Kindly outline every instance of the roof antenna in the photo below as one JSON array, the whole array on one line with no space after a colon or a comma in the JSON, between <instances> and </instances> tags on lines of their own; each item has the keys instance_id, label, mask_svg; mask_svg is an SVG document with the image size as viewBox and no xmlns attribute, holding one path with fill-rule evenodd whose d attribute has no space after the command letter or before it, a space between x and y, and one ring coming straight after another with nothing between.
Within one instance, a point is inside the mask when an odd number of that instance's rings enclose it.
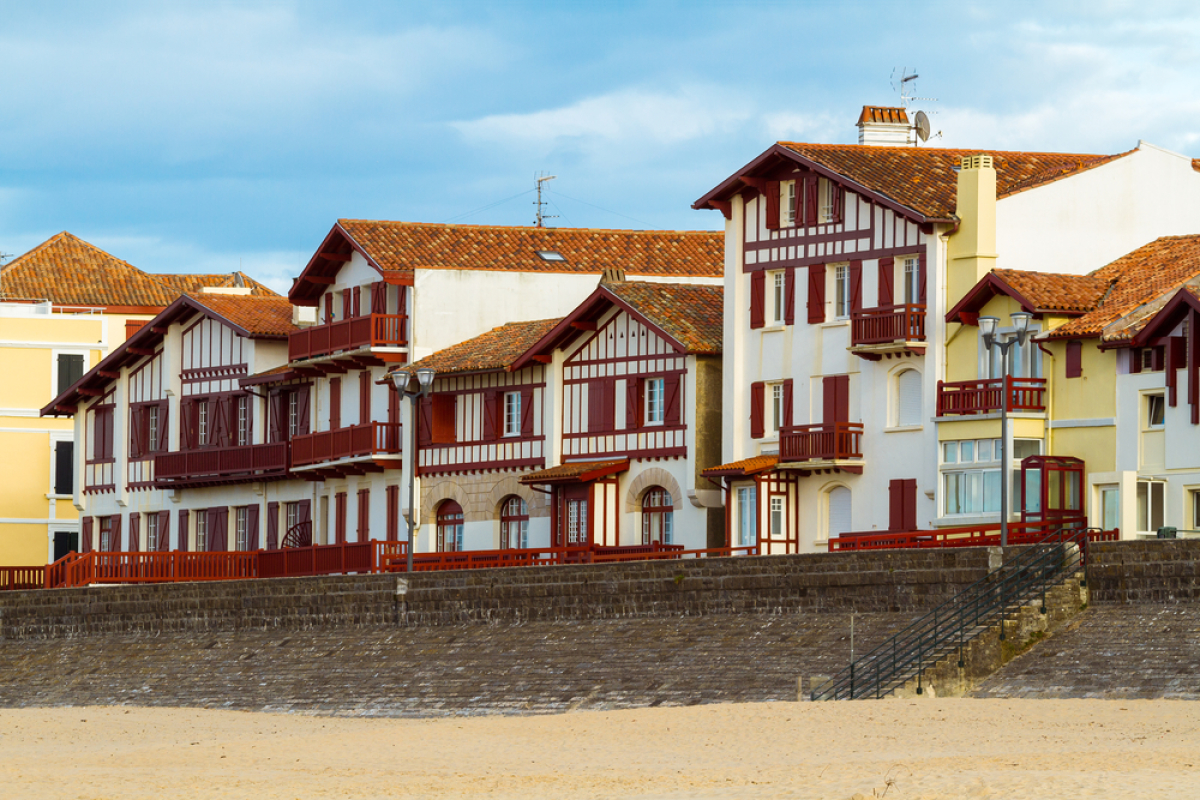
<instances>
[{"instance_id":1,"label":"roof antenna","mask_svg":"<svg viewBox=\"0 0 1200 800\"><path fill-rule=\"evenodd\" d=\"M898 67L893 70L891 78L892 89L900 95L901 106L906 108L914 101L938 102L936 98L916 96L916 87L915 82L919 77L914 67L911 72L909 67ZM924 111L918 110L915 115L911 143L915 146L932 138L942 138L942 131L933 134L929 118Z\"/></svg>"},{"instance_id":2,"label":"roof antenna","mask_svg":"<svg viewBox=\"0 0 1200 800\"><path fill-rule=\"evenodd\" d=\"M0 268L4 267L3 266L4 262L12 258L11 254L0 252ZM0 299L5 295L2 290L2 286L0 286Z\"/></svg>"},{"instance_id":3,"label":"roof antenna","mask_svg":"<svg viewBox=\"0 0 1200 800\"><path fill-rule=\"evenodd\" d=\"M534 203L536 207L536 217L535 224L537 228L544 228L544 220L549 219L557 218L558 215L544 215L542 210L543 206L547 204L542 199L542 191L544 182L555 179L555 176L542 172L535 175L537 195L537 199Z\"/></svg>"}]
</instances>

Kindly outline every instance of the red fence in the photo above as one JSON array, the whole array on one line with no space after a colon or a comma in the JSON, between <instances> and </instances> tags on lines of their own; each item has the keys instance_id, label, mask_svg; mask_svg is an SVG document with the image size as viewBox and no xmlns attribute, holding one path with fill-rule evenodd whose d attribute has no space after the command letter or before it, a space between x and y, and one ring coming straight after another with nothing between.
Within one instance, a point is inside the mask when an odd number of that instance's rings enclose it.
<instances>
[{"instance_id":1,"label":"red fence","mask_svg":"<svg viewBox=\"0 0 1200 800\"><path fill-rule=\"evenodd\" d=\"M881 344L903 341L925 341L925 318L926 306L922 304L901 304L853 311L851 317L851 345Z\"/></svg>"},{"instance_id":2,"label":"red fence","mask_svg":"<svg viewBox=\"0 0 1200 800\"><path fill-rule=\"evenodd\" d=\"M46 566L37 566L35 567L0 567L0 591L9 590L37 589L44 587L46 578Z\"/></svg>"},{"instance_id":3,"label":"red fence","mask_svg":"<svg viewBox=\"0 0 1200 800\"><path fill-rule=\"evenodd\" d=\"M161 483L176 484L217 480L241 477L252 477L257 480L267 477L286 475L288 467L288 442L276 442L263 444L217 448L206 448L168 453L155 456L155 481Z\"/></svg>"},{"instance_id":4,"label":"red fence","mask_svg":"<svg viewBox=\"0 0 1200 800\"><path fill-rule=\"evenodd\" d=\"M937 548L1000 545L1000 526L997 522L984 525L947 528L931 530L896 532L880 531L847 533L829 540L828 548L830 552L901 548ZM1008 544L1026 544L1040 541L1055 530L1066 527L1084 527L1087 523L1085 517L1079 517L1027 523L1010 523ZM1118 541L1119 529L1089 535L1090 541Z\"/></svg>"},{"instance_id":5,"label":"red fence","mask_svg":"<svg viewBox=\"0 0 1200 800\"><path fill-rule=\"evenodd\" d=\"M854 459L862 458L861 443L863 423L838 422L836 423L796 426L782 430L780 435L781 443L781 461L790 462L812 460Z\"/></svg>"},{"instance_id":6,"label":"red fence","mask_svg":"<svg viewBox=\"0 0 1200 800\"><path fill-rule=\"evenodd\" d=\"M1007 411L1045 412L1044 399L1046 380L1042 378L1014 378L1007 375L1005 378L954 382L938 382L937 405L937 416L970 415L1000 411L1002 402L1007 395L1008 404Z\"/></svg>"},{"instance_id":7,"label":"red fence","mask_svg":"<svg viewBox=\"0 0 1200 800\"><path fill-rule=\"evenodd\" d=\"M289 361L327 355L340 351L355 350L367 347L402 347L407 345L407 315L373 314L310 327L289 335Z\"/></svg>"},{"instance_id":8,"label":"red fence","mask_svg":"<svg viewBox=\"0 0 1200 800\"><path fill-rule=\"evenodd\" d=\"M385 454L400 454L402 425L398 423L370 422L364 424L341 428L335 430L295 436L292 440L292 467L303 466L346 458Z\"/></svg>"}]
</instances>

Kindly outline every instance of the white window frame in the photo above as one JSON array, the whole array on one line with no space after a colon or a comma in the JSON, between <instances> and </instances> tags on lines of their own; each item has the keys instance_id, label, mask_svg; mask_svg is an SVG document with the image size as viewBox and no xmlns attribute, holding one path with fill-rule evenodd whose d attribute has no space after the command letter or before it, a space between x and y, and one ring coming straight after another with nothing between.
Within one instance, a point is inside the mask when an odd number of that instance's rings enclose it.
<instances>
[{"instance_id":1,"label":"white window frame","mask_svg":"<svg viewBox=\"0 0 1200 800\"><path fill-rule=\"evenodd\" d=\"M775 271L768 274L772 275L772 300L773 304L772 315L772 323L775 325L781 325L785 324L785 315L787 298L786 295L786 273L783 271Z\"/></svg>"},{"instance_id":2,"label":"white window frame","mask_svg":"<svg viewBox=\"0 0 1200 800\"><path fill-rule=\"evenodd\" d=\"M206 552L208 541L207 520L208 514L206 509L199 509L193 515L195 518L195 551L200 552Z\"/></svg>"},{"instance_id":3,"label":"white window frame","mask_svg":"<svg viewBox=\"0 0 1200 800\"><path fill-rule=\"evenodd\" d=\"M834 301L834 315L836 320L842 321L850 319L852 301L851 294L852 290L850 284L850 266L845 264L835 266L833 275L834 287L833 297Z\"/></svg>"},{"instance_id":4,"label":"white window frame","mask_svg":"<svg viewBox=\"0 0 1200 800\"><path fill-rule=\"evenodd\" d=\"M159 406L156 404L146 407L147 413L147 440L145 444L146 453L153 453L158 451L159 433Z\"/></svg>"},{"instance_id":5,"label":"white window frame","mask_svg":"<svg viewBox=\"0 0 1200 800\"><path fill-rule=\"evenodd\" d=\"M1041 350L1033 339L1040 331L1040 326L1031 323L1029 327L1029 335L1024 345L1013 345L1009 353L1009 373L1012 377L1027 378L1043 378L1043 366ZM983 343L982 333L979 334L980 368L979 374L981 379L1000 379L1003 362L1003 355L999 347L986 348ZM1006 340L1015 336L1015 328L1011 327L999 328L996 333L997 339Z\"/></svg>"},{"instance_id":6,"label":"white window frame","mask_svg":"<svg viewBox=\"0 0 1200 800\"><path fill-rule=\"evenodd\" d=\"M143 516L146 521L146 551L152 551L157 549L158 536L159 532L159 515L155 512L151 512Z\"/></svg>"},{"instance_id":7,"label":"white window frame","mask_svg":"<svg viewBox=\"0 0 1200 800\"><path fill-rule=\"evenodd\" d=\"M771 496L769 499L769 534L771 538L776 539L785 538L786 535L784 523L784 498L781 496Z\"/></svg>"},{"instance_id":8,"label":"white window frame","mask_svg":"<svg viewBox=\"0 0 1200 800\"><path fill-rule=\"evenodd\" d=\"M833 189L834 183L830 180L826 178L819 178L818 189L818 205L819 211L818 220L818 224L828 224L832 223L834 218L833 197Z\"/></svg>"},{"instance_id":9,"label":"white window frame","mask_svg":"<svg viewBox=\"0 0 1200 800\"><path fill-rule=\"evenodd\" d=\"M235 544L234 549L238 551L244 551L248 549L248 507L241 506L235 508Z\"/></svg>"},{"instance_id":10,"label":"white window frame","mask_svg":"<svg viewBox=\"0 0 1200 800\"><path fill-rule=\"evenodd\" d=\"M238 396L236 402L237 424L236 433L236 442L238 446L247 446L251 444L250 437L251 412L249 396Z\"/></svg>"},{"instance_id":11,"label":"white window frame","mask_svg":"<svg viewBox=\"0 0 1200 800\"><path fill-rule=\"evenodd\" d=\"M1138 533L1155 533L1159 527L1166 526L1166 498L1168 486L1167 481L1148 479L1137 479L1135 499L1136 504L1135 515L1135 525ZM1143 487L1145 487L1145 499L1146 507L1143 515ZM1144 515L1148 527L1143 528L1142 523Z\"/></svg>"},{"instance_id":12,"label":"white window frame","mask_svg":"<svg viewBox=\"0 0 1200 800\"><path fill-rule=\"evenodd\" d=\"M1097 517L1102 529L1109 530L1120 527L1121 521L1121 494L1119 484L1103 484L1096 487L1097 496ZM1116 501L1115 517L1110 522L1107 518L1106 495L1115 495Z\"/></svg>"},{"instance_id":13,"label":"white window frame","mask_svg":"<svg viewBox=\"0 0 1200 800\"><path fill-rule=\"evenodd\" d=\"M1200 488L1194 487L1188 487L1188 495L1191 501L1191 521L1190 525L1192 529L1200 529Z\"/></svg>"},{"instance_id":14,"label":"white window frame","mask_svg":"<svg viewBox=\"0 0 1200 800\"><path fill-rule=\"evenodd\" d=\"M848 487L840 484L831 487L824 492L824 508L825 516L824 525L825 539L828 540L847 532L853 531L853 491ZM846 492L849 497L848 505L849 509L848 527L846 531L833 531L833 524L832 503L834 494L840 490Z\"/></svg>"},{"instance_id":15,"label":"white window frame","mask_svg":"<svg viewBox=\"0 0 1200 800\"><path fill-rule=\"evenodd\" d=\"M784 217L782 221L785 226L795 226L797 221L798 199L797 181L793 180L782 183L781 187L782 199L781 206Z\"/></svg>"},{"instance_id":16,"label":"white window frame","mask_svg":"<svg viewBox=\"0 0 1200 800\"><path fill-rule=\"evenodd\" d=\"M49 444L50 450L50 466L47 499L73 499L74 494L58 494L56 490L57 464L58 454L57 443L62 442L70 442L74 445L72 449L73 456L72 473L72 488L79 488L80 478L80 472L78 466L87 455L80 452L78 447L75 443L73 431L51 431Z\"/></svg>"},{"instance_id":17,"label":"white window frame","mask_svg":"<svg viewBox=\"0 0 1200 800\"><path fill-rule=\"evenodd\" d=\"M739 487L736 489L737 503L737 530L738 538L736 547L751 547L757 545L757 494L756 487L752 485Z\"/></svg>"},{"instance_id":18,"label":"white window frame","mask_svg":"<svg viewBox=\"0 0 1200 800\"><path fill-rule=\"evenodd\" d=\"M288 433L289 439L297 435L299 427L299 410L298 401L299 391L293 390L288 392Z\"/></svg>"},{"instance_id":19,"label":"white window frame","mask_svg":"<svg viewBox=\"0 0 1200 800\"><path fill-rule=\"evenodd\" d=\"M665 425L665 379L661 377L644 379L644 425Z\"/></svg>"},{"instance_id":20,"label":"white window frame","mask_svg":"<svg viewBox=\"0 0 1200 800\"><path fill-rule=\"evenodd\" d=\"M65 386L61 387L58 386L58 360L60 355L80 355L83 359L83 374L87 374L91 367L90 362L90 351L86 349L70 348L61 349L55 348L51 350L52 358L52 366L50 378L50 383L51 397L56 397L60 395L69 387Z\"/></svg>"},{"instance_id":21,"label":"white window frame","mask_svg":"<svg viewBox=\"0 0 1200 800\"><path fill-rule=\"evenodd\" d=\"M504 395L504 428L503 437L516 437L521 435L521 391L506 391Z\"/></svg>"},{"instance_id":22,"label":"white window frame","mask_svg":"<svg viewBox=\"0 0 1200 800\"><path fill-rule=\"evenodd\" d=\"M988 508L988 482L1001 474L1000 438L984 439L945 440L939 443L939 487L941 492L940 507L942 517L962 517L999 516L999 484L994 485L996 508ZM950 511L951 491L951 475L956 482L979 480L979 507L974 509ZM1037 443L1037 454L1041 454L1044 448L1044 441L1036 439L1013 439L1013 452L1010 458L1010 513L1019 513L1021 509L1020 480L1020 461L1016 455L1017 443Z\"/></svg>"},{"instance_id":23,"label":"white window frame","mask_svg":"<svg viewBox=\"0 0 1200 800\"><path fill-rule=\"evenodd\" d=\"M197 400L197 446L207 446L210 432L208 423L209 411L209 399Z\"/></svg>"},{"instance_id":24,"label":"white window frame","mask_svg":"<svg viewBox=\"0 0 1200 800\"><path fill-rule=\"evenodd\" d=\"M784 405L785 400L784 383L773 383L768 385L771 393L768 400L770 413L769 418L771 427L768 433L768 438L777 437L781 431L786 413Z\"/></svg>"},{"instance_id":25,"label":"white window frame","mask_svg":"<svg viewBox=\"0 0 1200 800\"><path fill-rule=\"evenodd\" d=\"M1165 393L1151 392L1144 395L1143 431L1159 431L1165 429L1166 404ZM1155 406L1161 412L1160 421L1155 423Z\"/></svg>"},{"instance_id":26,"label":"white window frame","mask_svg":"<svg viewBox=\"0 0 1200 800\"><path fill-rule=\"evenodd\" d=\"M908 305L920 303L920 259L916 256L899 258L899 264L902 292L903 304Z\"/></svg>"},{"instance_id":27,"label":"white window frame","mask_svg":"<svg viewBox=\"0 0 1200 800\"><path fill-rule=\"evenodd\" d=\"M906 429L923 427L922 417L924 406L924 389L923 376L919 370L910 368L902 368L895 373L891 381L893 393L893 400L891 404L892 419L891 423L892 427ZM904 400L901 379L909 380L913 378L904 378L911 375L915 377L919 396L915 420L909 421L903 418Z\"/></svg>"}]
</instances>

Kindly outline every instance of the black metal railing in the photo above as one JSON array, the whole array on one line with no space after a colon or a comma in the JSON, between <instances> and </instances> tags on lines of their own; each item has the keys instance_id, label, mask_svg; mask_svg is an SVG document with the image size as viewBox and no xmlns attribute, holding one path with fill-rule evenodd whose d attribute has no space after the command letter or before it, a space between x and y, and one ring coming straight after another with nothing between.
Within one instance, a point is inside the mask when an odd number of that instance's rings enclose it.
<instances>
[{"instance_id":1,"label":"black metal railing","mask_svg":"<svg viewBox=\"0 0 1200 800\"><path fill-rule=\"evenodd\" d=\"M1000 624L1003 639L1003 621L1022 607L1040 597L1044 613L1047 591L1084 567L1089 534L1101 532L1094 528L1063 528L1024 549L1009 561L951 599L941 604L851 664L810 694L812 700L884 698L914 678L918 680L918 693L922 693L921 679L925 670L957 652L960 667L968 643L992 626Z\"/></svg>"}]
</instances>

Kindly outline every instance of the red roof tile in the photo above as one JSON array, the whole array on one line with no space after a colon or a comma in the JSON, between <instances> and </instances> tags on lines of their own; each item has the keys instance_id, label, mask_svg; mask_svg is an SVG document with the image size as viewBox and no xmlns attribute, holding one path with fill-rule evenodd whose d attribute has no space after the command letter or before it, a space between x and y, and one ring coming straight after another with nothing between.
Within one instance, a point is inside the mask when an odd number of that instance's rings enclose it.
<instances>
[{"instance_id":1,"label":"red roof tile","mask_svg":"<svg viewBox=\"0 0 1200 800\"><path fill-rule=\"evenodd\" d=\"M710 477L737 477L754 475L772 469L778 464L779 456L776 454L755 456L702 470L702 475Z\"/></svg>"},{"instance_id":2,"label":"red roof tile","mask_svg":"<svg viewBox=\"0 0 1200 800\"><path fill-rule=\"evenodd\" d=\"M723 286L692 284L668 284L630 281L605 283L604 287L682 344L689 353L722 353L723 339Z\"/></svg>"},{"instance_id":3,"label":"red roof tile","mask_svg":"<svg viewBox=\"0 0 1200 800\"><path fill-rule=\"evenodd\" d=\"M276 295L270 296L209 294L188 294L189 299L207 308L218 316L256 338L283 338L301 329L292 323L292 305L286 298Z\"/></svg>"},{"instance_id":4,"label":"red roof tile","mask_svg":"<svg viewBox=\"0 0 1200 800\"><path fill-rule=\"evenodd\" d=\"M432 368L440 375L506 369L562 320L557 318L544 320L508 323L479 336L436 352L404 368L409 369Z\"/></svg>"},{"instance_id":5,"label":"red roof tile","mask_svg":"<svg viewBox=\"0 0 1200 800\"><path fill-rule=\"evenodd\" d=\"M865 123L898 124L910 124L905 107L864 106L856 125L861 125Z\"/></svg>"},{"instance_id":6,"label":"red roof tile","mask_svg":"<svg viewBox=\"0 0 1200 800\"><path fill-rule=\"evenodd\" d=\"M520 478L519 482L525 485L547 483L582 482L627 470L629 465L629 458L616 460L579 462L572 462L525 475Z\"/></svg>"},{"instance_id":7,"label":"red roof tile","mask_svg":"<svg viewBox=\"0 0 1200 800\"><path fill-rule=\"evenodd\" d=\"M268 287L242 272L216 274L176 274L164 273L154 274L153 277L171 287L179 294L187 293L192 294L200 293L203 288L250 288L253 296L280 296Z\"/></svg>"},{"instance_id":8,"label":"red roof tile","mask_svg":"<svg viewBox=\"0 0 1200 800\"><path fill-rule=\"evenodd\" d=\"M1077 275L1006 269L993 269L993 274L1030 302L1036 311L1086 312L1093 310L1110 286L1110 281L1091 275Z\"/></svg>"}]
</instances>

